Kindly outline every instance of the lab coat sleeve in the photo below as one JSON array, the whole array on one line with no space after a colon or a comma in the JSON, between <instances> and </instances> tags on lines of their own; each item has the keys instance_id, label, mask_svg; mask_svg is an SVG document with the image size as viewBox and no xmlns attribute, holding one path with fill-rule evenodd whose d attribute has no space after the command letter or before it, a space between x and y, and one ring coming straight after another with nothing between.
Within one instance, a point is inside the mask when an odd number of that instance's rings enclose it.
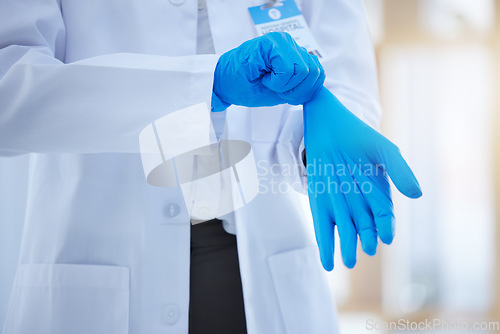
<instances>
[{"instance_id":1,"label":"lab coat sleeve","mask_svg":"<svg viewBox=\"0 0 500 334\"><path fill-rule=\"evenodd\" d=\"M364 5L362 0L316 0L316 6L304 8L304 15L309 18L311 29L319 44L324 49L324 57L321 61L325 69L326 77L325 86L332 91L347 108L372 127L378 129L381 115L377 78L377 72L374 51L368 27Z\"/></svg>"},{"instance_id":2,"label":"lab coat sleeve","mask_svg":"<svg viewBox=\"0 0 500 334\"><path fill-rule=\"evenodd\" d=\"M367 24L365 9L362 0L317 0L311 1L309 6L305 1L302 10L303 14L309 24L310 28L318 43L325 52L321 61L326 73L325 87L331 90L348 109L365 122L378 130L381 114L378 90L376 65L374 51ZM302 153L304 146L303 139L295 153L298 157L298 161L302 161ZM306 175L306 170L301 163L301 174Z\"/></svg>"},{"instance_id":3,"label":"lab coat sleeve","mask_svg":"<svg viewBox=\"0 0 500 334\"><path fill-rule=\"evenodd\" d=\"M86 153L109 152L139 152L138 136L141 130L151 122L167 114L194 104L205 103L210 106L214 68L218 59L216 55L169 57L138 54L114 54L95 57L72 63L64 64L65 36L65 27L58 0L6 0L0 2L0 155L11 155L33 152L69 152Z\"/></svg>"}]
</instances>

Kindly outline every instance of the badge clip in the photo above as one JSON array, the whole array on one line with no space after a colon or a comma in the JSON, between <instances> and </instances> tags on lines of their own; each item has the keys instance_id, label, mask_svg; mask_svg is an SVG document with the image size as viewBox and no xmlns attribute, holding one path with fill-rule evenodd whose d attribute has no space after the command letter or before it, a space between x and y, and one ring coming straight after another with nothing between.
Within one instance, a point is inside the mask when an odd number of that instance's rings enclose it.
<instances>
[{"instance_id":1,"label":"badge clip","mask_svg":"<svg viewBox=\"0 0 500 334\"><path fill-rule=\"evenodd\" d=\"M261 6L261 10L264 10L273 7L278 7L283 6L283 0L269 0L265 5Z\"/></svg>"}]
</instances>

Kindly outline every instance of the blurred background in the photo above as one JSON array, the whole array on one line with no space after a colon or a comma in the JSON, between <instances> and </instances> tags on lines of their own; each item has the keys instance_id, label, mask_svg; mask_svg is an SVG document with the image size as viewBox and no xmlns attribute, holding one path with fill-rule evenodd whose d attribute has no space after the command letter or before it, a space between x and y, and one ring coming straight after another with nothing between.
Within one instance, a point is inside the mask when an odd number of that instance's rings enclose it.
<instances>
[{"instance_id":1,"label":"blurred background","mask_svg":"<svg viewBox=\"0 0 500 334\"><path fill-rule=\"evenodd\" d=\"M437 319L450 324L479 322L493 327L480 330L470 328L454 329L446 333L500 333L500 227L500 149L500 118L500 18L500 0L365 0L368 18L378 58L381 102L384 110L382 132L398 144L420 181L424 194L420 200L407 200L394 191L397 222L397 235L393 245L380 247L377 256L370 258L360 252L358 266L348 271L337 257L337 267L331 274L332 289L338 304L342 333L399 333L405 330L383 330L384 325L403 320L417 323ZM0 199L10 199L0 201L0 329L3 324L17 259L24 216L28 156L0 159ZM438 333L440 328L433 327L429 332Z\"/></svg>"}]
</instances>

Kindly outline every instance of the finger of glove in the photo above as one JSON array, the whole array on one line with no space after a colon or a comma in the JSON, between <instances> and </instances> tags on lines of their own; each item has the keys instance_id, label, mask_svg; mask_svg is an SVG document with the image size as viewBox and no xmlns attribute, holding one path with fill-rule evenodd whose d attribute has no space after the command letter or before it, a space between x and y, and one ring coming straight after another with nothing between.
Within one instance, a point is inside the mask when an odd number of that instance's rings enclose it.
<instances>
[{"instance_id":1,"label":"finger of glove","mask_svg":"<svg viewBox=\"0 0 500 334\"><path fill-rule=\"evenodd\" d=\"M397 189L406 196L410 198L419 198L422 194L420 186L414 174L401 154L399 148L388 140L388 144L384 146L381 156L382 167L386 170Z\"/></svg>"},{"instance_id":2,"label":"finger of glove","mask_svg":"<svg viewBox=\"0 0 500 334\"><path fill-rule=\"evenodd\" d=\"M359 235L362 248L365 253L372 256L376 254L377 244L378 244L377 231L373 215L363 194L362 194L358 184L350 175L342 175L340 178L343 185L349 185L349 188L342 187L353 220L357 231Z\"/></svg>"},{"instance_id":3,"label":"finger of glove","mask_svg":"<svg viewBox=\"0 0 500 334\"><path fill-rule=\"evenodd\" d=\"M262 97L262 93L270 93L266 87L259 85L260 79L266 72L261 69L267 68L260 54L256 52L252 49L255 42L252 40L244 43L238 47L223 54L219 59L214 73L213 92L216 97L222 102L222 106L215 105L219 109L226 104L232 104L248 106L252 106L257 103Z\"/></svg>"},{"instance_id":4,"label":"finger of glove","mask_svg":"<svg viewBox=\"0 0 500 334\"><path fill-rule=\"evenodd\" d=\"M368 255L373 256L376 254L378 243L378 233L373 215L367 206L365 204L364 209L360 209L354 217L360 239L361 245L364 252Z\"/></svg>"},{"instance_id":5,"label":"finger of glove","mask_svg":"<svg viewBox=\"0 0 500 334\"><path fill-rule=\"evenodd\" d=\"M311 100L322 87L324 83L325 78L325 74L324 70L317 57L318 56L309 56L309 72L307 77L298 85L294 88L288 91L282 93L278 93L278 95L288 102L287 103L296 105L305 103Z\"/></svg>"},{"instance_id":6,"label":"finger of glove","mask_svg":"<svg viewBox=\"0 0 500 334\"><path fill-rule=\"evenodd\" d=\"M239 89L235 89L234 96L234 100L233 104L238 105L249 107L258 107L273 106L281 104L286 103L286 101L280 97L274 92L264 87L260 82L252 87L250 93L246 90Z\"/></svg>"},{"instance_id":7,"label":"finger of glove","mask_svg":"<svg viewBox=\"0 0 500 334\"><path fill-rule=\"evenodd\" d=\"M334 217L339 234L342 257L344 263L348 268L352 268L355 266L357 259L357 232L348 207L344 194L339 189L332 192L332 196L334 211Z\"/></svg>"},{"instance_id":8,"label":"finger of glove","mask_svg":"<svg viewBox=\"0 0 500 334\"><path fill-rule=\"evenodd\" d=\"M308 176L308 189L309 201L313 218L316 239L319 249L321 262L325 270L330 271L334 268L334 222L332 218L332 209L328 198L324 191L318 191L318 180Z\"/></svg>"},{"instance_id":9,"label":"finger of glove","mask_svg":"<svg viewBox=\"0 0 500 334\"><path fill-rule=\"evenodd\" d=\"M378 234L382 242L386 244L391 244L394 238L395 232L395 222L393 210L393 203L391 197L390 186L385 173L381 172L369 176L362 173L357 176L357 180L360 185L360 189L373 215Z\"/></svg>"},{"instance_id":10,"label":"finger of glove","mask_svg":"<svg viewBox=\"0 0 500 334\"><path fill-rule=\"evenodd\" d=\"M302 82L306 78L309 73L309 67L307 61L303 56L302 50L298 46L292 39L293 43L291 42L281 46L272 48L268 64L269 68L267 69L268 73L262 77L262 84L269 89L275 92L284 92L294 88Z\"/></svg>"},{"instance_id":11,"label":"finger of glove","mask_svg":"<svg viewBox=\"0 0 500 334\"><path fill-rule=\"evenodd\" d=\"M373 215L364 196L361 191L358 183L353 173L355 170L353 164L347 164L346 168L343 168L343 172L339 171L337 174L341 182L341 186L340 188L344 194L348 206L358 234L359 234L361 245L364 252L369 255L375 255L378 242L377 237L377 231Z\"/></svg>"}]
</instances>

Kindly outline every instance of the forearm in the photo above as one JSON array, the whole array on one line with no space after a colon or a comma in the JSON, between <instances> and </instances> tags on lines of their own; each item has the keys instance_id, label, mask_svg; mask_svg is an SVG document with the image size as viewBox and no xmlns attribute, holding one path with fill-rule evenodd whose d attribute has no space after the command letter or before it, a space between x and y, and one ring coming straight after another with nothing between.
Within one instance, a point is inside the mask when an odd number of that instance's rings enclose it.
<instances>
[{"instance_id":1,"label":"forearm","mask_svg":"<svg viewBox=\"0 0 500 334\"><path fill-rule=\"evenodd\" d=\"M10 68L0 81L0 151L21 152L138 152L138 134L147 124L173 111L203 102L210 106L213 71L217 58L213 56L165 57L129 54L118 54L93 58L70 64L65 64L41 52L30 50Z\"/></svg>"}]
</instances>

